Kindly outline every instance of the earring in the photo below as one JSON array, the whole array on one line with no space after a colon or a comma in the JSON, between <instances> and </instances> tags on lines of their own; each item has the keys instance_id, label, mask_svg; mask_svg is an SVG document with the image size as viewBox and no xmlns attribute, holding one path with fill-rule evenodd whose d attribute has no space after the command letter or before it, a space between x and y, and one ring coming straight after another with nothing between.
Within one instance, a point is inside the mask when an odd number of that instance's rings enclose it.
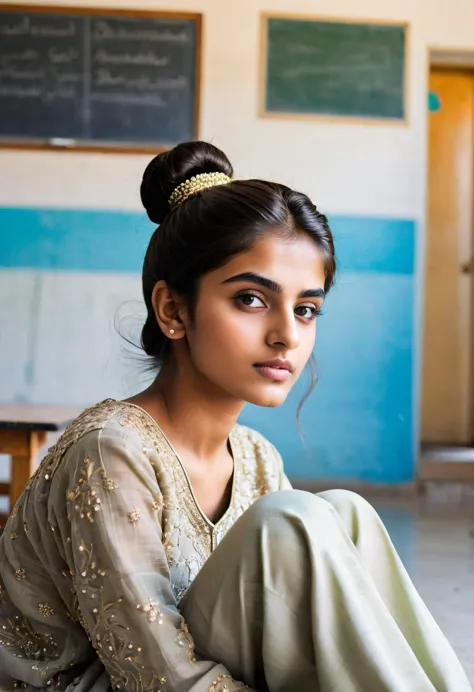
<instances>
[{"instance_id":1,"label":"earring","mask_svg":"<svg viewBox=\"0 0 474 692\"><path fill-rule=\"evenodd\" d=\"M170 329L169 331L170 335L174 335L175 334L175 330L174 329Z\"/></svg>"}]
</instances>

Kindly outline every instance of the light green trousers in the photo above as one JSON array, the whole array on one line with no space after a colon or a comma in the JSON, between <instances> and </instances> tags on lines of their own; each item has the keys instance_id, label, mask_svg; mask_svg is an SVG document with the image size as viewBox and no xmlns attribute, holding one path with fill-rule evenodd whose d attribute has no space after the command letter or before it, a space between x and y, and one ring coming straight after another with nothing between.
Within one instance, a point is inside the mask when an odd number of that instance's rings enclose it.
<instances>
[{"instance_id":1,"label":"light green trousers","mask_svg":"<svg viewBox=\"0 0 474 692\"><path fill-rule=\"evenodd\" d=\"M240 518L204 566L181 603L180 608L195 639L197 653L203 657L224 664L236 680L241 680L260 692L468 692L471 687L455 654L420 597L403 566L377 513L365 500L353 493L337 490L314 495L305 492L290 490L271 494L261 499Z\"/></svg>"}]
</instances>

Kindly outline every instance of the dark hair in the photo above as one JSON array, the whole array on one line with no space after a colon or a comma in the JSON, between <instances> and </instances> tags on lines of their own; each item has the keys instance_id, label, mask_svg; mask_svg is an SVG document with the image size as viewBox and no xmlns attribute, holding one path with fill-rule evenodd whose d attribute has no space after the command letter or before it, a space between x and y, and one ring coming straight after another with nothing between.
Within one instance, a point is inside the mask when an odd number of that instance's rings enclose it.
<instances>
[{"instance_id":1,"label":"dark hair","mask_svg":"<svg viewBox=\"0 0 474 692\"><path fill-rule=\"evenodd\" d=\"M194 195L175 208L170 208L168 200L177 186L196 175L204 173L223 173L229 177L233 177L233 168L225 154L211 144L197 141L181 144L170 150L155 157L146 168L140 188L141 200L151 221L160 225L151 238L144 261L142 281L147 317L142 331L141 342L144 352L161 363L167 358L170 341L161 330L156 320L152 304L152 293L156 283L162 280L187 300L191 315L196 302L199 279L205 274L222 266L234 256L248 250L269 227L277 227L279 232L288 234L307 233L322 250L325 263L325 292L330 289L334 281L336 265L332 234L326 217L319 212L308 196L280 184L258 180L236 180L226 185L216 186Z\"/></svg>"}]
</instances>

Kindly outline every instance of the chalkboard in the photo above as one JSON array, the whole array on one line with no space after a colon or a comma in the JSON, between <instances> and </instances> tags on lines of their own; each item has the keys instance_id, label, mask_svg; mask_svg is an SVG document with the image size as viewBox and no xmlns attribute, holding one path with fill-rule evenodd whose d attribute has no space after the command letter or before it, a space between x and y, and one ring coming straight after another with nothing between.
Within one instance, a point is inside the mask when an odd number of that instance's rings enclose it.
<instances>
[{"instance_id":1,"label":"chalkboard","mask_svg":"<svg viewBox=\"0 0 474 692\"><path fill-rule=\"evenodd\" d=\"M263 112L267 115L277 114L324 115L404 120L406 116L405 81L406 49L406 26L398 25L288 18L265 16L263 20L264 59Z\"/></svg>"},{"instance_id":2,"label":"chalkboard","mask_svg":"<svg viewBox=\"0 0 474 692\"><path fill-rule=\"evenodd\" d=\"M130 150L157 149L196 138L199 88L200 15L128 12L120 11L103 13L97 10L15 8L3 6L0 10L0 145L30 144Z\"/></svg>"}]
</instances>

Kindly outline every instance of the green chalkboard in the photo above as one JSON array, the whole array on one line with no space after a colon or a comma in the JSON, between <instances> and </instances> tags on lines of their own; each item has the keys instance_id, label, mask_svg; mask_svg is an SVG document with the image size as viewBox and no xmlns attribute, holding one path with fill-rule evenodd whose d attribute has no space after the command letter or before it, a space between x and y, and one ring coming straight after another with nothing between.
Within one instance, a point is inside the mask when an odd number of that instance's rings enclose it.
<instances>
[{"instance_id":1,"label":"green chalkboard","mask_svg":"<svg viewBox=\"0 0 474 692\"><path fill-rule=\"evenodd\" d=\"M406 26L398 25L326 21L273 17L264 17L265 66L264 95L264 113L271 114L327 115L404 120L406 116L405 87L406 41Z\"/></svg>"}]
</instances>

